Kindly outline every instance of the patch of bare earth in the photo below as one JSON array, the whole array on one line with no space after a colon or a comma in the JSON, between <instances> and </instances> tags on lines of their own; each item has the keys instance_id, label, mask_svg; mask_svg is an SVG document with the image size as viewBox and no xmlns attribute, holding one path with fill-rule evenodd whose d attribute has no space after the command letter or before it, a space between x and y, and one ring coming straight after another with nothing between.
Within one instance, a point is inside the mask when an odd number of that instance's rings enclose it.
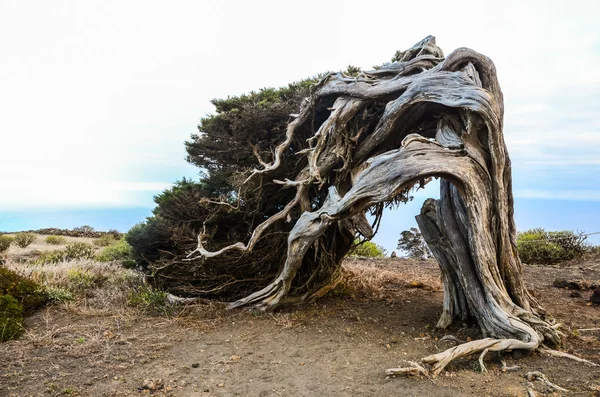
<instances>
[{"instance_id":1,"label":"patch of bare earth","mask_svg":"<svg viewBox=\"0 0 600 397\"><path fill-rule=\"evenodd\" d=\"M73 303L46 308L27 319L27 333L19 340L0 344L0 396L54 396L59 395L104 396L168 395L173 396L493 396L527 396L525 374L530 371L541 371L554 383L570 390L569 396L600 396L600 370L569 360L516 352L499 357L491 353L485 358L488 372L480 373L476 358L455 360L438 379L385 377L385 369L401 365L402 360L416 360L451 347L451 343L439 341L447 333L463 340L481 337L475 325L459 325L442 332L434 328L441 312L442 296L437 265L433 262L397 259L371 260L352 259L345 263L347 278L330 295L308 306L289 308L273 313L258 313L247 310L226 311L223 303L202 303L179 308L173 316L154 317L122 304L101 308L93 292ZM580 297L571 297L572 291L553 287L552 282L559 277L600 279L600 267L596 261L587 261L567 268L525 266L525 278L538 299L564 326L566 351L600 363L600 331L575 331L600 327L600 306L587 305L588 291L582 291ZM508 372L501 371L501 357L510 366L518 365L519 369ZM539 395L550 395L541 384L535 384Z\"/></svg>"}]
</instances>

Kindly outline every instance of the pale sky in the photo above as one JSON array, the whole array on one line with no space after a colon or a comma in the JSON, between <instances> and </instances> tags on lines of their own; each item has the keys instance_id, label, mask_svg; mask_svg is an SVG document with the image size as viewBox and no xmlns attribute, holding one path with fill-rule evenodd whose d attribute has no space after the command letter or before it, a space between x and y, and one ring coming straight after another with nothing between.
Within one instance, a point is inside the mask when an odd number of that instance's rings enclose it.
<instances>
[{"instance_id":1,"label":"pale sky","mask_svg":"<svg viewBox=\"0 0 600 397\"><path fill-rule=\"evenodd\" d=\"M200 118L214 110L209 99L234 95L263 87L276 87L328 70L340 70L351 64L367 68L388 61L397 49L406 49L431 33L446 54L458 47L469 47L494 59L505 98L505 135L514 166L515 197L599 201L600 143L600 1L405 2L401 1L221 1L57 1L0 0L0 134L0 210L152 206L152 196L178 178L197 175L197 169L185 163L183 142L195 131Z\"/></svg>"}]
</instances>

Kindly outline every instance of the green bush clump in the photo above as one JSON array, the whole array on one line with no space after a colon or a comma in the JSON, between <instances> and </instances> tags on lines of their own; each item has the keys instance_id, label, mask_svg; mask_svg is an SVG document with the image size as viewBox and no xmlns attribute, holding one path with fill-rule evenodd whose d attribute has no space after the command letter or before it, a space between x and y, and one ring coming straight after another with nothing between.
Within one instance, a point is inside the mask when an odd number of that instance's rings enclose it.
<instances>
[{"instance_id":1,"label":"green bush clump","mask_svg":"<svg viewBox=\"0 0 600 397\"><path fill-rule=\"evenodd\" d=\"M43 252L38 256L34 262L36 264L40 264L59 263L67 259L67 252L64 250L54 250L52 251L47 251Z\"/></svg>"},{"instance_id":2,"label":"green bush clump","mask_svg":"<svg viewBox=\"0 0 600 397\"><path fill-rule=\"evenodd\" d=\"M100 253L96 255L96 259L101 262L120 261L124 261L129 263L132 258L133 253L132 248L125 239L121 239L116 242L103 249Z\"/></svg>"},{"instance_id":3,"label":"green bush clump","mask_svg":"<svg viewBox=\"0 0 600 397\"><path fill-rule=\"evenodd\" d=\"M522 261L529 264L551 264L583 257L588 247L584 242L586 237L572 231L566 231L550 232L540 228L537 228L517 233L517 243L519 255Z\"/></svg>"},{"instance_id":4,"label":"green bush clump","mask_svg":"<svg viewBox=\"0 0 600 397\"><path fill-rule=\"evenodd\" d=\"M67 302L73 300L73 294L68 290L64 288L49 285L44 288L44 293L48 300L55 303Z\"/></svg>"},{"instance_id":5,"label":"green bush clump","mask_svg":"<svg viewBox=\"0 0 600 397\"><path fill-rule=\"evenodd\" d=\"M0 295L0 342L15 339L23 330L23 308L15 298L9 295Z\"/></svg>"},{"instance_id":6,"label":"green bush clump","mask_svg":"<svg viewBox=\"0 0 600 397\"><path fill-rule=\"evenodd\" d=\"M382 247L378 245L371 241L366 241L362 242L356 239L354 243L354 248L352 248L349 254L351 256L370 257L381 258L385 256L386 250Z\"/></svg>"},{"instance_id":7,"label":"green bush clump","mask_svg":"<svg viewBox=\"0 0 600 397\"><path fill-rule=\"evenodd\" d=\"M76 242L66 246L66 260L81 259L89 259L94 258L95 254L95 249L91 244L87 243L80 242Z\"/></svg>"},{"instance_id":8,"label":"green bush clump","mask_svg":"<svg viewBox=\"0 0 600 397\"><path fill-rule=\"evenodd\" d=\"M96 239L93 241L94 245L101 247L105 247L109 246L113 244L117 241L114 236L115 235L109 234L105 234L100 237Z\"/></svg>"},{"instance_id":9,"label":"green bush clump","mask_svg":"<svg viewBox=\"0 0 600 397\"><path fill-rule=\"evenodd\" d=\"M160 315L169 315L173 313L173 305L169 302L167 293L159 290L157 290L144 286L131 290L128 299L129 305L137 307L148 313Z\"/></svg>"},{"instance_id":10,"label":"green bush clump","mask_svg":"<svg viewBox=\"0 0 600 397\"><path fill-rule=\"evenodd\" d=\"M16 299L23 307L24 312L29 312L45 303L46 299L42 291L42 288L36 283L4 267L0 267L0 295L9 295Z\"/></svg>"},{"instance_id":11,"label":"green bush clump","mask_svg":"<svg viewBox=\"0 0 600 397\"><path fill-rule=\"evenodd\" d=\"M0 238L0 252L3 252L8 250L10 246L13 241L13 237L6 235L1 235Z\"/></svg>"},{"instance_id":12,"label":"green bush clump","mask_svg":"<svg viewBox=\"0 0 600 397\"><path fill-rule=\"evenodd\" d=\"M31 244L36 240L36 236L32 233L19 233L15 235L14 239L14 243L21 248L25 248Z\"/></svg>"},{"instance_id":13,"label":"green bush clump","mask_svg":"<svg viewBox=\"0 0 600 397\"><path fill-rule=\"evenodd\" d=\"M74 290L83 290L91 288L97 285L97 280L91 272L81 269L75 268L71 269L67 272L67 276L69 283L69 287Z\"/></svg>"},{"instance_id":14,"label":"green bush clump","mask_svg":"<svg viewBox=\"0 0 600 397\"><path fill-rule=\"evenodd\" d=\"M67 241L65 237L61 236L57 236L51 235L52 236L48 236L45 240L47 244L54 245L61 245L66 243Z\"/></svg>"}]
</instances>

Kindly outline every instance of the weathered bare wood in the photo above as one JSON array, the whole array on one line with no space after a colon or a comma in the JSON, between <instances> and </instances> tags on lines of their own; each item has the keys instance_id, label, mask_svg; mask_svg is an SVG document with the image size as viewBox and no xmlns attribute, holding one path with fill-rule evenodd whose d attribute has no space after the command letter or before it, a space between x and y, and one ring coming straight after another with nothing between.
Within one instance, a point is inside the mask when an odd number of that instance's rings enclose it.
<instances>
[{"instance_id":1,"label":"weathered bare wood","mask_svg":"<svg viewBox=\"0 0 600 397\"><path fill-rule=\"evenodd\" d=\"M336 281L336 270L354 232L370 238L374 232L364 217L366 210L403 198L412 187L436 177L441 178L440 200L426 200L417 221L422 233L440 266L444 288L444 304L438 327L445 328L455 320L476 319L485 339L465 343L423 359L436 375L453 359L482 352L481 362L488 351L537 348L543 344L551 346L560 344L560 334L552 319L526 289L522 279L522 266L517 253L512 194L511 165L503 135L503 99L493 63L490 59L469 49L461 48L445 57L430 35L408 50L396 55L397 61L353 77L337 73L328 74L314 88L313 93L288 127L285 139L275 151L274 163L268 164L256 156L263 169L253 171L249 178L278 168L297 131L313 131L306 148L296 155L306 157L306 166L300 173L278 183L298 190L295 198L276 214L257 227L247 243L238 242L212 253L203 248L203 235L198 237L198 247L189 257L213 257L232 249L250 251L267 228L279 221L289 220L292 212L300 213L289 235L285 264L273 282L262 289L231 304L232 308L250 304L264 310L274 309L290 299L291 282L310 254L318 260L333 262L331 282ZM316 284L309 292L292 300L299 303L313 298L330 287ZM335 253L319 250L323 243L337 237L346 240ZM328 189L326 200L322 189Z\"/></svg>"}]
</instances>

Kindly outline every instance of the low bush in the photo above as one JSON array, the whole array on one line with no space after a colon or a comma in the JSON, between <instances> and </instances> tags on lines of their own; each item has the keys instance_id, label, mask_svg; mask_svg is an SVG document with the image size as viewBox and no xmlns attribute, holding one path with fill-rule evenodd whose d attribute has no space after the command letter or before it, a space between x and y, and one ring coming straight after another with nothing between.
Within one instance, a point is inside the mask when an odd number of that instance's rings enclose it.
<instances>
[{"instance_id":1,"label":"low bush","mask_svg":"<svg viewBox=\"0 0 600 397\"><path fill-rule=\"evenodd\" d=\"M47 298L51 302L58 303L67 302L73 300L73 294L68 289L50 285L45 287L43 291Z\"/></svg>"},{"instance_id":2,"label":"low bush","mask_svg":"<svg viewBox=\"0 0 600 397\"><path fill-rule=\"evenodd\" d=\"M13 237L6 235L1 235L0 238L0 252L4 252L8 250L13 241Z\"/></svg>"},{"instance_id":3,"label":"low bush","mask_svg":"<svg viewBox=\"0 0 600 397\"><path fill-rule=\"evenodd\" d=\"M31 244L36 240L36 236L32 233L19 233L15 235L14 239L14 243L21 248L25 248Z\"/></svg>"},{"instance_id":4,"label":"low bush","mask_svg":"<svg viewBox=\"0 0 600 397\"><path fill-rule=\"evenodd\" d=\"M349 253L349 256L373 257L377 258L381 258L385 256L386 250L382 247L378 245L371 241L362 241L356 240L354 243L355 245Z\"/></svg>"},{"instance_id":5,"label":"low bush","mask_svg":"<svg viewBox=\"0 0 600 397\"><path fill-rule=\"evenodd\" d=\"M130 260L132 260L132 248L125 239L120 239L113 244L103 249L100 253L96 255L96 259L101 262L120 261L129 263Z\"/></svg>"},{"instance_id":6,"label":"low bush","mask_svg":"<svg viewBox=\"0 0 600 397\"><path fill-rule=\"evenodd\" d=\"M95 254L95 249L91 244L87 243L80 242L76 242L66 246L66 260L83 259L89 259L94 258Z\"/></svg>"},{"instance_id":7,"label":"low bush","mask_svg":"<svg viewBox=\"0 0 600 397\"><path fill-rule=\"evenodd\" d=\"M66 260L67 252L64 250L55 250L51 251L47 251L43 252L35 259L34 264L41 264L58 263Z\"/></svg>"},{"instance_id":8,"label":"low bush","mask_svg":"<svg viewBox=\"0 0 600 397\"><path fill-rule=\"evenodd\" d=\"M67 241L65 237L50 235L52 236L48 236L45 240L46 243L52 245L61 245L66 244Z\"/></svg>"},{"instance_id":9,"label":"low bush","mask_svg":"<svg viewBox=\"0 0 600 397\"><path fill-rule=\"evenodd\" d=\"M9 295L0 295L0 342L15 339L23 330L23 308L15 298Z\"/></svg>"},{"instance_id":10,"label":"low bush","mask_svg":"<svg viewBox=\"0 0 600 397\"><path fill-rule=\"evenodd\" d=\"M145 286L137 288L131 290L128 300L129 305L137 307L150 314L161 315L169 315L173 313L173 306L168 299L168 294L162 291L157 290Z\"/></svg>"},{"instance_id":11,"label":"low bush","mask_svg":"<svg viewBox=\"0 0 600 397\"><path fill-rule=\"evenodd\" d=\"M565 231L549 232L541 228L537 228L517 233L517 243L519 255L522 261L529 264L551 264L583 257L588 248L584 241L586 237L572 231Z\"/></svg>"},{"instance_id":12,"label":"low bush","mask_svg":"<svg viewBox=\"0 0 600 397\"><path fill-rule=\"evenodd\" d=\"M9 295L16 299L23 307L23 311L27 313L40 306L44 303L46 299L42 292L42 288L36 283L24 277L19 274L4 267L0 267L0 295Z\"/></svg>"},{"instance_id":13,"label":"low bush","mask_svg":"<svg viewBox=\"0 0 600 397\"><path fill-rule=\"evenodd\" d=\"M88 289L97 285L98 281L94 274L89 271L77 268L73 268L68 271L67 274L69 286L72 290L83 290Z\"/></svg>"},{"instance_id":14,"label":"low bush","mask_svg":"<svg viewBox=\"0 0 600 397\"><path fill-rule=\"evenodd\" d=\"M105 247L109 246L113 244L117 241L113 234L105 234L98 238L93 241L94 245L101 247Z\"/></svg>"}]
</instances>

